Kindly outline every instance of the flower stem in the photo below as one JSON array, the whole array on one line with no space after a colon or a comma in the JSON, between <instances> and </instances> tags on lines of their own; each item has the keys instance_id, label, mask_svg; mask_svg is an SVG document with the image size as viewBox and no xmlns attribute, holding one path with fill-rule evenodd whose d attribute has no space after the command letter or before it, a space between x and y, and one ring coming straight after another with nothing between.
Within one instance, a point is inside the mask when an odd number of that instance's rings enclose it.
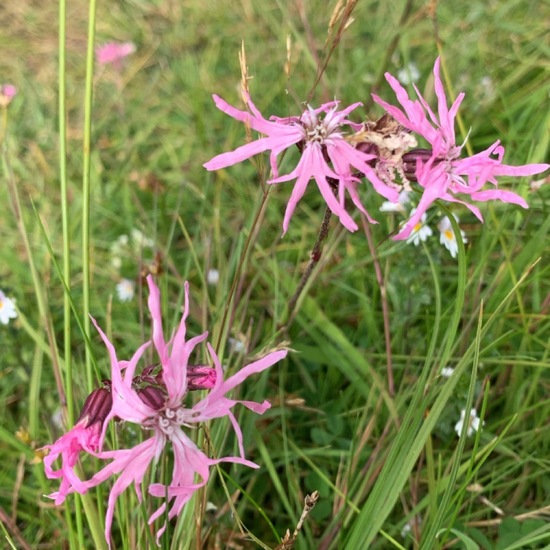
<instances>
[{"instance_id":1,"label":"flower stem","mask_svg":"<svg viewBox=\"0 0 550 550\"><path fill-rule=\"evenodd\" d=\"M230 309L237 288L241 281L243 271L247 258L248 251L253 240L257 234L258 223L262 215L266 205L269 194L269 189L265 189L259 207L256 213L246 240L244 246L233 280L226 302L218 336L215 348L217 354L220 355L220 348L224 338L224 334L227 328L227 323Z\"/></svg>"},{"instance_id":2,"label":"flower stem","mask_svg":"<svg viewBox=\"0 0 550 550\"><path fill-rule=\"evenodd\" d=\"M394 382L392 357L391 344L391 336L389 310L387 296L387 291L383 274L379 259L376 252L376 248L372 234L371 227L364 216L362 216L363 229L367 238L368 245L372 256L375 274L380 292L384 329L386 353L386 364L388 387L388 394L393 397L395 393Z\"/></svg>"},{"instance_id":3,"label":"flower stem","mask_svg":"<svg viewBox=\"0 0 550 550\"><path fill-rule=\"evenodd\" d=\"M293 321L296 313L295 309L299 298L321 257L323 244L328 235L330 224L330 220L332 216L332 212L327 206L317 239L311 253L309 262L303 274L296 290L288 303L288 316L286 324L287 329Z\"/></svg>"},{"instance_id":4,"label":"flower stem","mask_svg":"<svg viewBox=\"0 0 550 550\"><path fill-rule=\"evenodd\" d=\"M63 276L66 287L70 290L71 282L70 231L66 152L67 148L66 99L66 44L66 0L60 0L59 5L58 84L59 169L63 241ZM67 402L67 413L70 426L74 420L74 410L72 384L71 329L71 305L69 292L64 291L64 350L65 372L65 387Z\"/></svg>"},{"instance_id":5,"label":"flower stem","mask_svg":"<svg viewBox=\"0 0 550 550\"><path fill-rule=\"evenodd\" d=\"M90 310L90 202L91 148L92 107L93 93L93 79L96 8L96 0L89 1L87 55L86 60L86 75L84 107L83 156L82 173L82 259L83 309L82 314L85 337L89 339L90 331L90 320L89 316ZM85 349L87 390L91 392L93 388L93 376L91 350L88 344Z\"/></svg>"}]
</instances>

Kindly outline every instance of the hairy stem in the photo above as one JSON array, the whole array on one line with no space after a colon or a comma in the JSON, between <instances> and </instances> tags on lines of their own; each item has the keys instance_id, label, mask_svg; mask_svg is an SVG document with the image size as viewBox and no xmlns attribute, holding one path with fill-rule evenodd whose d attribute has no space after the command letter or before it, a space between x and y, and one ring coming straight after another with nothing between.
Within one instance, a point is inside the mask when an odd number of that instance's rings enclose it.
<instances>
[{"instance_id":1,"label":"hairy stem","mask_svg":"<svg viewBox=\"0 0 550 550\"><path fill-rule=\"evenodd\" d=\"M376 253L376 249L373 238L371 228L365 217L362 216L363 227L371 254L373 261L376 279L380 290L384 329L386 353L386 365L388 385L388 392L390 396L394 396L394 381L392 361L390 323L389 312L386 289L384 278L380 263Z\"/></svg>"},{"instance_id":2,"label":"hairy stem","mask_svg":"<svg viewBox=\"0 0 550 550\"><path fill-rule=\"evenodd\" d=\"M295 309L299 298L321 257L323 244L328 235L332 214L331 210L327 206L318 236L317 240L313 248L310 256L310 260L303 274L296 290L294 294L289 301L288 308L288 316L286 326L290 326L296 314Z\"/></svg>"}]
</instances>

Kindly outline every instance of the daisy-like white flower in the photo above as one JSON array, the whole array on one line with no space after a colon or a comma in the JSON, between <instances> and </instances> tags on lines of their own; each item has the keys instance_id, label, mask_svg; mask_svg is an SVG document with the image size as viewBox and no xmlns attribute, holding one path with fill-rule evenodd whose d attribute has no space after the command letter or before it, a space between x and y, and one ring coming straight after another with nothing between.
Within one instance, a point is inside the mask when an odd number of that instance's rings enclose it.
<instances>
[{"instance_id":1,"label":"daisy-like white flower","mask_svg":"<svg viewBox=\"0 0 550 550\"><path fill-rule=\"evenodd\" d=\"M450 221L448 217L444 216L440 221L437 226L440 233L440 242L450 253L453 258L456 258L458 251L458 245L454 231ZM464 231L460 230L463 243L466 243L467 241ZM458 218L455 214L455 218L458 222Z\"/></svg>"},{"instance_id":2,"label":"daisy-like white flower","mask_svg":"<svg viewBox=\"0 0 550 550\"><path fill-rule=\"evenodd\" d=\"M231 409L239 403L260 415L270 407L268 400L260 403L230 399L227 394L252 374L261 372L286 356L287 351L275 351L244 367L225 381L220 362L213 348L208 344L208 351L215 369L204 366L189 366L189 360L196 346L207 338L207 332L186 340L186 321L189 310L188 284L185 285L185 302L182 320L171 340L165 342L160 307L160 293L150 274L147 278L150 293L148 304L152 319L152 340L160 360L160 372L154 376L150 366L139 376L135 375L138 362L150 342L143 344L129 361L119 360L114 347L94 320L95 325L108 349L111 361L111 378L112 406L104 422L98 445L102 450L108 422L115 419L141 426L150 437L132 448L92 452L97 458L111 461L88 481L75 480L64 477L59 491L53 495L58 504L70 493L76 491L81 493L102 483L113 476L118 476L110 492L106 513L105 536L109 542L116 499L132 484L142 500L141 486L147 471L152 463L158 461L163 452L171 451L173 455L172 479L168 484L154 483L148 487L149 494L162 499L162 503L149 519L150 524L160 517L171 519L178 515L196 490L208 483L210 466L222 462L231 462L257 468L256 464L244 458L243 434ZM237 436L239 455L214 459L206 456L183 430L219 417L228 417ZM190 409L183 404L189 389L210 388L210 392ZM157 532L157 541L165 530L164 524ZM208 374L207 369L215 372L214 377Z\"/></svg>"},{"instance_id":3,"label":"daisy-like white flower","mask_svg":"<svg viewBox=\"0 0 550 550\"><path fill-rule=\"evenodd\" d=\"M122 278L116 286L116 290L117 294L119 300L124 302L131 301L135 294L135 282L126 278Z\"/></svg>"},{"instance_id":4,"label":"daisy-like white flower","mask_svg":"<svg viewBox=\"0 0 550 550\"><path fill-rule=\"evenodd\" d=\"M0 290L0 323L7 325L11 319L15 319L17 316L17 312L15 306L15 301L7 297L4 292Z\"/></svg>"},{"instance_id":5,"label":"daisy-like white flower","mask_svg":"<svg viewBox=\"0 0 550 550\"><path fill-rule=\"evenodd\" d=\"M467 432L467 436L469 437L479 430L481 423L479 418L475 409L470 409L470 417L468 421ZM465 409L461 409L461 416L459 420L455 425L455 431L460 438L466 418L466 413Z\"/></svg>"},{"instance_id":6,"label":"daisy-like white flower","mask_svg":"<svg viewBox=\"0 0 550 550\"><path fill-rule=\"evenodd\" d=\"M440 61L438 57L434 65L435 91L438 101L438 111L436 115L415 86L418 100L411 100L406 91L396 78L386 72L386 77L404 111L373 95L374 100L379 104L402 126L424 137L431 146L430 157L426 160L423 149L416 162L416 179L424 191L415 213L404 226L395 239L406 239L431 204L437 199L462 203L467 207L483 222L482 215L478 208L472 204L464 201L463 196L473 201L499 200L528 208L527 204L522 197L511 191L498 189L496 177L501 176L528 176L540 173L549 168L549 164L531 164L520 166L511 166L503 164L504 149L498 140L486 150L470 157L461 158L463 145L456 145L454 121L459 107L464 97L464 93L460 93L449 109L444 89L440 77ZM493 185L494 189L483 189L487 183Z\"/></svg>"},{"instance_id":7,"label":"daisy-like white flower","mask_svg":"<svg viewBox=\"0 0 550 550\"><path fill-rule=\"evenodd\" d=\"M100 64L111 64L120 69L122 59L135 52L136 48L134 44L130 42L110 42L96 48L95 52L96 56L96 61Z\"/></svg>"},{"instance_id":8,"label":"daisy-like white flower","mask_svg":"<svg viewBox=\"0 0 550 550\"><path fill-rule=\"evenodd\" d=\"M429 225L426 224L427 215L424 213L412 229L407 239L407 243L411 243L417 246L422 242L426 241L428 237L432 236L433 232ZM415 212L415 208L411 212L411 216L413 216Z\"/></svg>"},{"instance_id":9,"label":"daisy-like white flower","mask_svg":"<svg viewBox=\"0 0 550 550\"><path fill-rule=\"evenodd\" d=\"M266 136L242 146L231 152L220 154L203 165L209 170L217 170L240 162L262 152L270 150L270 162L273 178L267 182L273 184L292 180L296 180L285 214L283 224L283 235L287 231L290 220L297 204L304 194L310 180L314 179L328 207L348 230L354 231L359 228L345 209L345 193L349 194L354 205L372 221L360 200L357 188L359 180L355 172L363 173L379 194L391 201L398 201L398 192L382 181L368 163L376 157L356 148L345 139L345 129L350 127L354 130L360 129L361 125L355 124L346 117L362 103L356 103L338 112L338 102L334 101L315 109L308 107L301 115L282 118L273 116L266 120L245 93L246 101L251 112L238 110L216 95L213 96L216 105L220 110ZM289 174L279 176L277 158L280 153L296 144L301 152L301 157L297 165Z\"/></svg>"}]
</instances>

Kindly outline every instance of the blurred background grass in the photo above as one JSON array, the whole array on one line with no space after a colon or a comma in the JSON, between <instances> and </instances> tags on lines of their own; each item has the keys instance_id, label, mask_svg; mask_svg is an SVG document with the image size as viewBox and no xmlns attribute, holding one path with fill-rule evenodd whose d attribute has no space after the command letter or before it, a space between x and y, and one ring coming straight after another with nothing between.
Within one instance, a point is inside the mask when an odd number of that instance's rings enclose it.
<instances>
[{"instance_id":1,"label":"blurred background grass","mask_svg":"<svg viewBox=\"0 0 550 550\"><path fill-rule=\"evenodd\" d=\"M198 2L159 1L98 2L97 43L132 40L138 48L119 72L110 67L96 67L92 143L92 313L103 326L108 324L122 356L131 354L148 331L142 294L130 305L112 299L119 274L111 265L110 246L136 227L155 240L172 327L176 323L182 280L190 280L193 294L191 330L217 332L243 244L262 194L260 181L267 176L264 158L213 174L204 170L201 163L244 142L244 128L213 107L212 92L239 106L239 49L245 43L252 98L265 115L298 113L315 79L333 5L318 1L292 3L263 0ZM396 380L396 396L385 395L386 353L380 291L365 235L345 233L334 225L322 259L323 266L287 335L276 333L286 305L306 264L322 218L322 201L311 188L299 205L287 235L281 240L282 216L292 185L273 187L231 317L230 337L245 342L242 353L227 345L224 359L236 368L260 350L285 338L295 351L288 362L247 387L251 398L269 398L275 405L263 419L241 415L248 455L262 465L260 472L231 468L230 475L251 499L241 498L238 512L252 533L270 546L298 521L305 493L318 489L322 495L295 547L300 548L342 548L387 457L422 370L433 334L439 284L442 308L436 351L427 368L441 367L443 343L457 293L457 265L433 237L423 252L386 238L397 222L378 213L379 197L365 200L381 223L371 229L384 278L390 312L392 362ZM504 307L479 345L480 359L474 399L479 411L487 390L486 418L480 444L487 444L513 420L511 427L479 470L459 479L462 501L451 505L445 522L486 548L501 548L545 525L549 495L548 456L550 285L548 256L549 190L530 191L526 180L512 185L529 200L529 211L499 204L484 207L485 227L464 211L458 210L467 238L467 293L449 364L455 366L474 340L481 301L487 320L537 258L542 258ZM461 114L474 151L502 138L508 164L548 161L549 93L548 4L520 0L437 4L437 34L429 12L436 4L361 1L312 98L313 105L336 97L347 103L363 100L368 118L382 115L369 99L372 91L394 101L381 76L415 64L420 73L417 85L432 100L431 72L439 39L454 92L466 91ZM17 299L21 318L0 330L2 453L0 504L8 530L34 547L60 547L65 517L41 496L55 489L32 463L33 450L60 435L52 419L61 407L25 254L3 184L0 188L4 214L0 219L0 288ZM62 341L63 292L29 201L33 200L55 251L62 251L58 165L57 96L57 5L25 0L0 5L0 77L20 90L10 107L6 143L58 342ZM460 379L382 529L405 547L435 548L438 543L421 539L431 526L458 442L453 427L466 401L468 375ZM73 297L80 303L80 230L83 105L87 17L87 3L69 3L67 53L68 168L72 233ZM256 547L236 535L221 492L214 482L207 497L221 510L211 521L209 545ZM84 401L84 343L75 325L72 354L77 370L76 404ZM125 258L122 275L134 279L156 259L148 249ZM16 431L29 429L31 400L38 400L36 431L30 430L30 441L17 439ZM93 352L104 375L109 370L105 352L94 334ZM463 465L478 461L470 440L459 459ZM290 80L283 72L288 34L292 39ZM203 275L212 267L222 274L217 286L207 286ZM377 536L371 547L394 547L387 537ZM39 390L29 384L40 365ZM225 428L222 424L212 436L221 443ZM412 524L412 534L403 540L401 529ZM431 392L444 382L432 379ZM415 412L420 421L428 406Z\"/></svg>"}]
</instances>

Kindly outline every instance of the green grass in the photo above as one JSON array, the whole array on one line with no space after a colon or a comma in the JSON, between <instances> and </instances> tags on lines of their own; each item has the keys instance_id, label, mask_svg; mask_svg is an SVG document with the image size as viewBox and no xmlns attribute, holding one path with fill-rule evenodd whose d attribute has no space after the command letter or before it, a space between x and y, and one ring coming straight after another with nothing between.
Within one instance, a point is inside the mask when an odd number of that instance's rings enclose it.
<instances>
[{"instance_id":1,"label":"green grass","mask_svg":"<svg viewBox=\"0 0 550 550\"><path fill-rule=\"evenodd\" d=\"M380 224L370 227L376 259L362 230L350 235L333 221L323 256L292 325L282 332L288 302L309 259L323 215L323 202L311 185L281 240L282 217L292 184L271 187L256 227L252 226L263 200L268 164L265 157L211 174L201 167L210 157L244 143L245 128L214 108L212 92L239 106L239 52L244 40L253 101L265 115L295 113L312 90L332 8L319 1L300 4L265 0L200 2L142 1L97 4L96 42L132 40L138 47L121 72L95 67L91 122L89 311L114 340L120 357L129 357L149 335L145 288L128 305L115 299L118 271L112 267L110 246L135 227L154 240L160 263L166 327L175 328L181 312L183 280L191 282L190 334L207 330L229 369L237 369L265 349L285 344L292 350L286 361L244 384L242 398L272 401L273 407L262 417L238 409L247 456L262 467L258 470L222 465L204 492L198 492L163 541L164 548L276 547L287 529L292 532L302 512L304 496L316 490L321 494L295 543L295 549L429 548L545 548L549 543L549 398L550 264L548 260L550 190L529 191L529 180L502 180L529 200L529 211L498 203L483 207L484 226L464 209L455 209L468 240L458 262L432 238L420 249L387 238L397 220L378 213L379 197L364 198ZM79 325L85 318L82 236L87 4L69 2L67 18L67 251L64 247L59 163L57 7L25 1L1 4L0 76L18 87L2 137L0 289L18 300L19 319L0 329L0 488L0 520L15 548L100 548L108 487L56 508L45 496L58 488L45 477L37 450L62 435L56 420L64 403L73 401L74 418L93 384L109 373L108 357L96 332L90 331L90 372L86 370L86 343ZM372 90L394 101L381 76L414 60L420 71L419 88L433 102L431 71L439 43L451 89L467 93L461 109L462 136L475 152L501 138L509 165L548 161L550 86L544 5L524 0L481 1L438 5L438 36L423 4L413 2L404 20L405 3L360 2L311 99L313 105L338 97L345 103L364 101L366 117L377 118L382 112L369 98ZM131 489L119 501L113 532L117 548L150 547L146 519L153 506L147 497L140 508ZM453 428L468 401L486 421L477 437L458 439ZM147 248L125 255L120 274L134 280L155 261L155 252ZM224 420L210 425L210 438L221 455L237 452ZM395 393L388 390L383 300L387 302ZM70 257L70 297L77 313L68 317L70 304L61 281L64 257ZM204 276L211 267L220 271L218 286L208 286ZM284 73L288 34L292 41L290 79ZM235 276L238 284L223 327L222 322ZM450 380L436 375L442 366L457 367ZM232 351L228 338L245 341L244 352ZM21 205L21 224L12 206L14 188ZM377 263L384 278L385 298L374 274ZM219 508L213 514L200 510L208 500ZM69 357L73 389L66 397ZM409 523L414 527L405 539L400 532ZM250 246L241 270L241 257L248 241ZM84 462L85 472L93 472L92 460Z\"/></svg>"}]
</instances>

